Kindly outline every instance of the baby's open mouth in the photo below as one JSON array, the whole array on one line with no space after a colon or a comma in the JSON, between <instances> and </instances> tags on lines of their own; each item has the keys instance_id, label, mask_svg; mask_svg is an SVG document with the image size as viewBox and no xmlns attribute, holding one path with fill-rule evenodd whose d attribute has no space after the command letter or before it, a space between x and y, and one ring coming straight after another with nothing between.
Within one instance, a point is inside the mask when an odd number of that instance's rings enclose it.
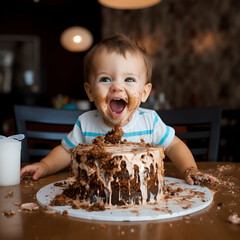
<instances>
[{"instance_id":1,"label":"baby's open mouth","mask_svg":"<svg viewBox=\"0 0 240 240\"><path fill-rule=\"evenodd\" d=\"M120 114L125 108L127 103L122 99L112 99L109 104L109 107L112 113L115 113Z\"/></svg>"}]
</instances>

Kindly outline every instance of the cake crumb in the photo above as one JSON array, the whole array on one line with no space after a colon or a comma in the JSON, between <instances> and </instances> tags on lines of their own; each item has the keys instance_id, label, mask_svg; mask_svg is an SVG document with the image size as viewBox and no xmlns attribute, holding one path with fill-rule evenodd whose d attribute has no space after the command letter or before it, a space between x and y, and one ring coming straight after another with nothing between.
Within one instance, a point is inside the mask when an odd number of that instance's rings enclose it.
<instances>
[{"instance_id":1,"label":"cake crumb","mask_svg":"<svg viewBox=\"0 0 240 240\"><path fill-rule=\"evenodd\" d=\"M66 210L65 209L62 213L63 216L68 216L68 211Z\"/></svg>"},{"instance_id":2,"label":"cake crumb","mask_svg":"<svg viewBox=\"0 0 240 240\"><path fill-rule=\"evenodd\" d=\"M120 143L122 137L124 133L122 129L118 123L116 126L115 124L115 127L105 135L104 140L107 142L114 144L116 144Z\"/></svg>"},{"instance_id":3,"label":"cake crumb","mask_svg":"<svg viewBox=\"0 0 240 240\"><path fill-rule=\"evenodd\" d=\"M139 215L139 211L137 210L131 210L130 212L134 213L138 216Z\"/></svg>"},{"instance_id":4,"label":"cake crumb","mask_svg":"<svg viewBox=\"0 0 240 240\"><path fill-rule=\"evenodd\" d=\"M10 217L15 215L17 213L13 210L5 210L2 212L3 216L5 216Z\"/></svg>"},{"instance_id":5,"label":"cake crumb","mask_svg":"<svg viewBox=\"0 0 240 240\"><path fill-rule=\"evenodd\" d=\"M86 210L91 211L103 211L107 208L105 208L105 204L101 202L97 202L95 203Z\"/></svg>"},{"instance_id":6,"label":"cake crumb","mask_svg":"<svg viewBox=\"0 0 240 240\"><path fill-rule=\"evenodd\" d=\"M57 182L53 184L55 185L53 186L62 187L64 186L64 182Z\"/></svg>"},{"instance_id":7,"label":"cake crumb","mask_svg":"<svg viewBox=\"0 0 240 240\"><path fill-rule=\"evenodd\" d=\"M7 192L7 196L6 194L5 198L9 198L13 197L13 189L9 189Z\"/></svg>"},{"instance_id":8,"label":"cake crumb","mask_svg":"<svg viewBox=\"0 0 240 240\"><path fill-rule=\"evenodd\" d=\"M223 172L230 171L235 167L231 165L226 164L228 165L217 166L219 167L217 167L219 172Z\"/></svg>"},{"instance_id":9,"label":"cake crumb","mask_svg":"<svg viewBox=\"0 0 240 240\"><path fill-rule=\"evenodd\" d=\"M16 206L20 206L21 204L21 202L15 201L13 204Z\"/></svg>"},{"instance_id":10,"label":"cake crumb","mask_svg":"<svg viewBox=\"0 0 240 240\"><path fill-rule=\"evenodd\" d=\"M100 224L100 228L103 229L107 228L106 227L106 225L104 224Z\"/></svg>"},{"instance_id":11,"label":"cake crumb","mask_svg":"<svg viewBox=\"0 0 240 240\"><path fill-rule=\"evenodd\" d=\"M22 210L31 211L35 211L39 209L39 206L35 203L24 203L20 205L20 209Z\"/></svg>"},{"instance_id":12,"label":"cake crumb","mask_svg":"<svg viewBox=\"0 0 240 240\"><path fill-rule=\"evenodd\" d=\"M190 220L190 216L188 215L186 215L182 218L185 220Z\"/></svg>"},{"instance_id":13,"label":"cake crumb","mask_svg":"<svg viewBox=\"0 0 240 240\"><path fill-rule=\"evenodd\" d=\"M48 214L56 214L57 212L53 210L45 210L44 212Z\"/></svg>"},{"instance_id":14,"label":"cake crumb","mask_svg":"<svg viewBox=\"0 0 240 240\"><path fill-rule=\"evenodd\" d=\"M233 224L240 224L240 219L237 213L233 213L233 214L229 216L227 220L229 220L227 221Z\"/></svg>"}]
</instances>

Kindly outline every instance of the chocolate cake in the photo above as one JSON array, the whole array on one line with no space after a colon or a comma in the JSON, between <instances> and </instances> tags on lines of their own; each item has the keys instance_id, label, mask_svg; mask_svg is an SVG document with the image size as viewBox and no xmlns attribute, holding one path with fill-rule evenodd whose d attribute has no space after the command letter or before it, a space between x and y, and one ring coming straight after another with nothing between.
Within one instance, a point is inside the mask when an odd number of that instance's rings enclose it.
<instances>
[{"instance_id":1,"label":"chocolate cake","mask_svg":"<svg viewBox=\"0 0 240 240\"><path fill-rule=\"evenodd\" d=\"M163 166L164 150L161 146L149 144L143 142L139 143L134 143L120 140L123 134L122 129L117 125L111 132L107 133L105 137L100 136L94 139L93 144L81 144L70 150L72 160L71 169L72 178L68 180L68 186L64 191L61 197L65 196L71 199L92 205L97 204L110 206L113 205L121 206L125 205L130 206L150 203L154 203L161 200L163 196L163 176L164 170ZM54 199L58 201L60 199Z\"/></svg>"}]
</instances>

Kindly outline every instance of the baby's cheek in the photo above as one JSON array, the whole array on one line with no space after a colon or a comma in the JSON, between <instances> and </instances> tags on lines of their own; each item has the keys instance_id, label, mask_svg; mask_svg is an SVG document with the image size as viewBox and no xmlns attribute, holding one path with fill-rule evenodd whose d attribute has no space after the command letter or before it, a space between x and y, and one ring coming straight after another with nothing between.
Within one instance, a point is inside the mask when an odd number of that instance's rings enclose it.
<instances>
[{"instance_id":1,"label":"baby's cheek","mask_svg":"<svg viewBox=\"0 0 240 240\"><path fill-rule=\"evenodd\" d=\"M141 98L142 94L141 92L136 93L138 94L131 95L130 99L129 97L129 102L128 107L129 111L135 111L139 106L141 102Z\"/></svg>"},{"instance_id":2,"label":"baby's cheek","mask_svg":"<svg viewBox=\"0 0 240 240\"><path fill-rule=\"evenodd\" d=\"M105 98L98 98L100 97L96 98L95 97L94 101L96 108L100 110L100 108L102 112L105 113L107 112L107 106Z\"/></svg>"}]
</instances>

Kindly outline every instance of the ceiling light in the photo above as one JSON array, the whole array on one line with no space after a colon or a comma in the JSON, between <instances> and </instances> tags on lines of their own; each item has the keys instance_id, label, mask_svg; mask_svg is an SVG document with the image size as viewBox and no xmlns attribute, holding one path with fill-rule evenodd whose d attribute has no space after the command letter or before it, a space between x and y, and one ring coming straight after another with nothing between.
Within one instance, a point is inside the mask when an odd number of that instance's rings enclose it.
<instances>
[{"instance_id":1,"label":"ceiling light","mask_svg":"<svg viewBox=\"0 0 240 240\"><path fill-rule=\"evenodd\" d=\"M89 48L90 48L93 42L93 37L90 31L85 28L78 26L75 26L68 28L61 34L60 41L63 47L67 50L73 52L78 52L85 51Z\"/></svg>"},{"instance_id":2,"label":"ceiling light","mask_svg":"<svg viewBox=\"0 0 240 240\"><path fill-rule=\"evenodd\" d=\"M98 0L100 4L107 7L119 9L136 9L150 7L160 2L162 0Z\"/></svg>"}]
</instances>

